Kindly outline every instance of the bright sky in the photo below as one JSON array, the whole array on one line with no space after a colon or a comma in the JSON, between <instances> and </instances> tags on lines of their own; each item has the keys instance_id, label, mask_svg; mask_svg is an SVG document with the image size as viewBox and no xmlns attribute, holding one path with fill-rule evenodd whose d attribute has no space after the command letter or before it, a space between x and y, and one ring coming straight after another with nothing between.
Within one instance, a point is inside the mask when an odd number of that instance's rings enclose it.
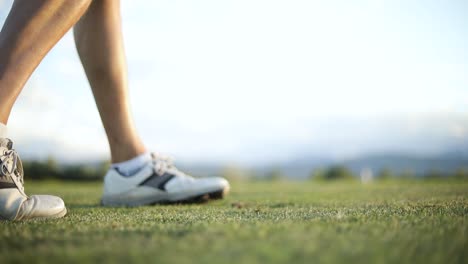
<instances>
[{"instance_id":1,"label":"bright sky","mask_svg":"<svg viewBox=\"0 0 468 264\"><path fill-rule=\"evenodd\" d=\"M468 145L468 1L412 0L373 0L349 1L345 0L299 1L252 0L142 1L122 0L124 32L128 60L132 103L138 128L151 149L168 153L187 161L228 161L251 162L293 158L303 154L347 156L376 151L408 151L420 153L436 153L455 146ZM28 156L57 155L69 160L105 157L108 153L106 139L87 82L75 51L72 34L67 34L44 60L24 90L10 118L10 136L18 142L18 148ZM1 24L12 1L0 1Z\"/></svg>"}]
</instances>

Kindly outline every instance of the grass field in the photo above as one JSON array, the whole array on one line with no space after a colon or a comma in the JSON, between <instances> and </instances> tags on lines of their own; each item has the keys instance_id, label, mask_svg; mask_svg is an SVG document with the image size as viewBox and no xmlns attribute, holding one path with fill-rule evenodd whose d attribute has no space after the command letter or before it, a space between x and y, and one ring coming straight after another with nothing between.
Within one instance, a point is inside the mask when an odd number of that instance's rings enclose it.
<instances>
[{"instance_id":1,"label":"grass field","mask_svg":"<svg viewBox=\"0 0 468 264\"><path fill-rule=\"evenodd\" d=\"M468 263L468 182L393 182L364 185L353 183L275 182L234 183L231 195L225 200L195 205L162 205L137 208L103 208L98 205L102 185L95 183L28 182L26 186L27 193L53 193L63 197L69 208L69 215L63 219L51 221L1 222L0 241L0 262L58 263L115 262L136 263L243 263Z\"/></svg>"}]
</instances>

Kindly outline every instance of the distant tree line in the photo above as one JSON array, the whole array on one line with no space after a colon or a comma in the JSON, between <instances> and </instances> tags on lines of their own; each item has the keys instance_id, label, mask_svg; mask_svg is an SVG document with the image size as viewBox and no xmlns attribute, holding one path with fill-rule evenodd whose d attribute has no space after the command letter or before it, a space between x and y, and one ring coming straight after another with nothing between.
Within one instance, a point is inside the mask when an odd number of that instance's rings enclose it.
<instances>
[{"instance_id":1,"label":"distant tree line","mask_svg":"<svg viewBox=\"0 0 468 264\"><path fill-rule=\"evenodd\" d=\"M41 161L23 161L23 167L26 179L40 180L47 179L69 180L90 181L98 181L102 180L111 163L104 161L98 164L91 165L87 164L60 164L52 158L49 158ZM450 174L443 173L435 169L429 171L421 176L417 176L410 171L394 172L387 168L382 169L374 174L367 175L373 180L408 179L457 179L468 180L468 167L466 168L461 168ZM225 177L232 181L253 180L259 180L276 181L288 178L287 172L283 172L279 167L275 167L263 175L259 175L251 170L245 170L236 166L229 166L220 171L221 176ZM309 174L309 179L321 181L330 181L345 180L350 181L363 179L364 174L358 175L345 166L339 165L329 166L329 167L315 169Z\"/></svg>"},{"instance_id":2,"label":"distant tree line","mask_svg":"<svg viewBox=\"0 0 468 264\"><path fill-rule=\"evenodd\" d=\"M352 180L356 179L356 177L351 170L344 166L330 166L330 167L323 169L317 169L313 171L309 177L310 179L319 180L333 181L336 180Z\"/></svg>"},{"instance_id":3,"label":"distant tree line","mask_svg":"<svg viewBox=\"0 0 468 264\"><path fill-rule=\"evenodd\" d=\"M388 168L384 168L380 170L374 175L370 175L372 179L379 180L402 179L424 179L428 180L433 179L455 179L468 180L468 168L458 168L455 172L451 173L443 173L439 171L434 169L427 172L422 175L417 176L409 170L401 172L394 172ZM349 169L344 166L340 165L336 165L323 169L319 169L313 170L309 177L310 179L317 180L323 180L327 181L336 180L347 180L360 179L364 175L358 175L354 173Z\"/></svg>"},{"instance_id":4,"label":"distant tree line","mask_svg":"<svg viewBox=\"0 0 468 264\"><path fill-rule=\"evenodd\" d=\"M407 170L400 172L395 172L387 168L384 168L378 171L374 174L372 171L364 169L360 174L357 174L345 166L341 165L333 165L328 167L315 169L311 172L308 178L311 180L324 181L354 181L358 180L365 181L375 180L382 181L394 179L419 179L423 180L442 179L451 179L468 180L468 168L460 168L452 173L443 173L435 169L429 171L422 175L416 175L411 170ZM271 181L275 181L283 179L287 179L287 174L285 174L278 168L272 168L264 177L258 178L261 179Z\"/></svg>"},{"instance_id":5,"label":"distant tree line","mask_svg":"<svg viewBox=\"0 0 468 264\"><path fill-rule=\"evenodd\" d=\"M95 181L102 180L107 171L109 167L109 162L101 162L100 164L92 165L77 164L69 165L60 165L52 158L48 158L47 160L41 161L23 161L23 168L26 179L40 180L49 179L70 180Z\"/></svg>"}]
</instances>

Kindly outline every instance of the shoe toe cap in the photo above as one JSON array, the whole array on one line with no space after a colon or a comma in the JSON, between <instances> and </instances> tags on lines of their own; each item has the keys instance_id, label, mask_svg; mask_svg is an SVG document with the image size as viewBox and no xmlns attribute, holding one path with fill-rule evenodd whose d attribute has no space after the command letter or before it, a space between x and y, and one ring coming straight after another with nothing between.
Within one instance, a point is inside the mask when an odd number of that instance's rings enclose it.
<instances>
[{"instance_id":1,"label":"shoe toe cap","mask_svg":"<svg viewBox=\"0 0 468 264\"><path fill-rule=\"evenodd\" d=\"M207 178L203 179L204 182L206 187L215 190L222 190L229 189L230 187L229 182L225 179L221 177L210 177L212 178Z\"/></svg>"},{"instance_id":2,"label":"shoe toe cap","mask_svg":"<svg viewBox=\"0 0 468 264\"><path fill-rule=\"evenodd\" d=\"M224 189L225 188L229 188L230 186L229 182L225 179L221 177L216 177L215 179L218 185Z\"/></svg>"},{"instance_id":3,"label":"shoe toe cap","mask_svg":"<svg viewBox=\"0 0 468 264\"><path fill-rule=\"evenodd\" d=\"M229 182L225 179L220 177L217 177L215 178L217 183L220 188L221 191L217 194L210 198L216 199L220 199L227 195L230 191L230 186Z\"/></svg>"},{"instance_id":4,"label":"shoe toe cap","mask_svg":"<svg viewBox=\"0 0 468 264\"><path fill-rule=\"evenodd\" d=\"M63 217L66 213L66 209L64 201L60 198L55 196L49 195L33 195L27 200L23 203L21 210L21 214L23 219L34 218L56 218Z\"/></svg>"},{"instance_id":5,"label":"shoe toe cap","mask_svg":"<svg viewBox=\"0 0 468 264\"><path fill-rule=\"evenodd\" d=\"M61 211L65 208L65 204L63 200L59 197L50 195L35 195L30 198L32 199L36 199L37 201L37 209L52 212L57 212Z\"/></svg>"}]
</instances>

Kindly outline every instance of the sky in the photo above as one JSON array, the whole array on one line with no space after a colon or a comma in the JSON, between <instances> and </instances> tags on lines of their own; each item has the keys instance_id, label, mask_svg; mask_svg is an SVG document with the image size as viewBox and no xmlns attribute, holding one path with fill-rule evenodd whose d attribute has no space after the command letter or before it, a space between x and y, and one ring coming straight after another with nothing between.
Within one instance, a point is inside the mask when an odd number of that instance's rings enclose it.
<instances>
[{"instance_id":1,"label":"sky","mask_svg":"<svg viewBox=\"0 0 468 264\"><path fill-rule=\"evenodd\" d=\"M188 162L223 162L254 163L287 160L307 155L343 158L378 152L398 152L431 155L468 147L468 1L416 0L355 0L301 0L165 1L138 1L122 0L123 31L128 62L131 103L138 130L149 148ZM73 37L69 31L46 57L31 78L17 101L9 121L9 135L22 155L29 158L43 158L51 155L66 161L106 159L109 154L106 138L89 87L74 46ZM0 0L0 25L3 23L12 1Z\"/></svg>"}]
</instances>

